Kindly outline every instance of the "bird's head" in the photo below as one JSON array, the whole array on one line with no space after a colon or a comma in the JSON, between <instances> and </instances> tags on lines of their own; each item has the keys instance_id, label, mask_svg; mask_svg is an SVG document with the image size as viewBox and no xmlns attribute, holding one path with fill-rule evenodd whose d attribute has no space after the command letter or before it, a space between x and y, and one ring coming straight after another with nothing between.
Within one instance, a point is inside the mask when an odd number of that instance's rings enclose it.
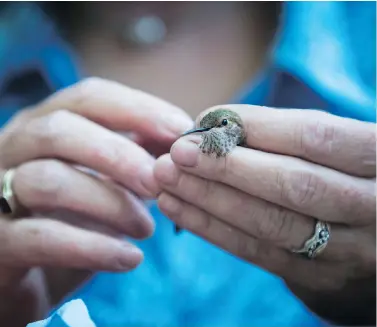
<instances>
[{"instance_id":1,"label":"bird's head","mask_svg":"<svg viewBox=\"0 0 377 327\"><path fill-rule=\"evenodd\" d=\"M210 131L213 129L217 129L217 131L225 130L231 130L235 129L243 131L243 127L241 118L238 114L230 110L226 109L218 109L208 113L202 117L199 122L197 127L184 133L182 136L190 134Z\"/></svg>"}]
</instances>

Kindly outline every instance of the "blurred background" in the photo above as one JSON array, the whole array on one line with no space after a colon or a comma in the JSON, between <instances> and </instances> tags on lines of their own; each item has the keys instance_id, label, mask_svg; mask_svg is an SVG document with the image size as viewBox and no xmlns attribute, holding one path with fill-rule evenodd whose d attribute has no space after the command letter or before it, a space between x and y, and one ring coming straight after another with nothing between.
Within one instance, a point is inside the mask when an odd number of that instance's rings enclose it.
<instances>
[{"instance_id":1,"label":"blurred background","mask_svg":"<svg viewBox=\"0 0 377 327\"><path fill-rule=\"evenodd\" d=\"M76 79L86 76L97 76L117 81L156 95L182 107L194 116L207 107L228 102L240 88L260 70L268 59L267 54L275 33L280 10L280 2L108 2L2 2L0 9L0 105L9 109L25 106L40 100L56 89L74 83Z\"/></svg>"}]
</instances>

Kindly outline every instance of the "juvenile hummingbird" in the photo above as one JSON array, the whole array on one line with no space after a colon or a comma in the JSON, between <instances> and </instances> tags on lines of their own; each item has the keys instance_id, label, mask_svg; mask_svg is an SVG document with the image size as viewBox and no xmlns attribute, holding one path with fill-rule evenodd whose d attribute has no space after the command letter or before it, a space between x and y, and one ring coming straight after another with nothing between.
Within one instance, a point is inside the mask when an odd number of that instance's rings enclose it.
<instances>
[{"instance_id":1,"label":"juvenile hummingbird","mask_svg":"<svg viewBox=\"0 0 377 327\"><path fill-rule=\"evenodd\" d=\"M237 146L245 146L246 138L246 133L240 116L236 113L227 109L217 109L205 115L199 122L198 127L188 131L180 136L183 136L195 133L201 133L202 140L199 146L202 153L211 156L213 155L217 158L224 157L232 151ZM175 224L175 232L177 233L182 229Z\"/></svg>"}]
</instances>

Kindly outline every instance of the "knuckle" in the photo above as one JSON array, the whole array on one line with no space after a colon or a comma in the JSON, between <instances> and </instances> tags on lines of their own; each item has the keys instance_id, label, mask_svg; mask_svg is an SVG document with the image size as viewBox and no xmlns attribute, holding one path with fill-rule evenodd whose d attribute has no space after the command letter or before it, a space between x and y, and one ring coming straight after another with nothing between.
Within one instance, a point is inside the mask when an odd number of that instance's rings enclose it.
<instances>
[{"instance_id":1,"label":"knuckle","mask_svg":"<svg viewBox=\"0 0 377 327\"><path fill-rule=\"evenodd\" d=\"M101 78L97 77L89 77L85 79L84 79L78 83L76 85L74 89L75 91L75 103L77 107L79 107L89 99L96 95L100 92L103 92L105 86L108 82L105 80Z\"/></svg>"},{"instance_id":2,"label":"knuckle","mask_svg":"<svg viewBox=\"0 0 377 327\"><path fill-rule=\"evenodd\" d=\"M295 138L299 140L300 152L310 157L317 154L318 149L321 149L321 153L325 152L326 153L330 154L337 150L333 147L336 146L337 132L336 127L332 124L327 124L320 120L312 120L300 126L297 133L299 135Z\"/></svg>"},{"instance_id":3,"label":"knuckle","mask_svg":"<svg viewBox=\"0 0 377 327\"><path fill-rule=\"evenodd\" d=\"M260 219L259 222L257 232L260 238L263 239L272 240L280 242L284 242L288 240L291 231L292 231L294 220L293 214L288 210L287 210L282 207L278 206L274 207L270 206L266 210L266 214L264 219Z\"/></svg>"},{"instance_id":4,"label":"knuckle","mask_svg":"<svg viewBox=\"0 0 377 327\"><path fill-rule=\"evenodd\" d=\"M71 114L68 110L60 109L52 112L46 115L39 120L43 122L44 126L48 131L59 130L62 125L63 122L72 117L72 112Z\"/></svg>"},{"instance_id":5,"label":"knuckle","mask_svg":"<svg viewBox=\"0 0 377 327\"><path fill-rule=\"evenodd\" d=\"M77 87L83 92L90 92L90 94L99 90L103 88L103 87L106 82L107 81L99 77L89 77L84 79L77 84Z\"/></svg>"},{"instance_id":6,"label":"knuckle","mask_svg":"<svg viewBox=\"0 0 377 327\"><path fill-rule=\"evenodd\" d=\"M17 170L14 181L15 185L15 191L19 194L20 200L22 199L23 204L27 206L52 206L57 203L58 200L65 187L64 179L64 164L54 160L41 160L27 163L20 166Z\"/></svg>"},{"instance_id":7,"label":"knuckle","mask_svg":"<svg viewBox=\"0 0 377 327\"><path fill-rule=\"evenodd\" d=\"M101 164L108 166L110 170L115 171L120 171L127 176L132 179L138 179L139 177L138 173L143 162L142 160L146 160L145 156L141 157L135 155L133 156L128 156L125 150L128 146L124 139L116 137L111 137L106 147L103 143L93 145L88 152L88 156L93 162L97 162Z\"/></svg>"},{"instance_id":8,"label":"knuckle","mask_svg":"<svg viewBox=\"0 0 377 327\"><path fill-rule=\"evenodd\" d=\"M316 175L309 171L292 171L294 172L288 173L279 172L277 178L277 183L279 188L281 200L282 202L287 204L291 207L295 208L310 207L317 204L320 204L322 198L326 192L326 182Z\"/></svg>"},{"instance_id":9,"label":"knuckle","mask_svg":"<svg viewBox=\"0 0 377 327\"><path fill-rule=\"evenodd\" d=\"M65 126L70 125L66 123L71 119L72 115L69 111L65 110L57 110L42 117L31 120L25 127L25 133L30 136L38 147L46 151L53 151L61 135L64 130Z\"/></svg>"}]
</instances>

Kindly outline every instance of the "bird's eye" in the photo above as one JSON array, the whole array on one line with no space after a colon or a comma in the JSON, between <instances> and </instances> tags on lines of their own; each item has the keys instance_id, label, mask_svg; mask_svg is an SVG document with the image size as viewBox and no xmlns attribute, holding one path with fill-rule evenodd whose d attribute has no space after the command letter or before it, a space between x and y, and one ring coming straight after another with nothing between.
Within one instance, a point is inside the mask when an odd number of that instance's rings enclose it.
<instances>
[{"instance_id":1,"label":"bird's eye","mask_svg":"<svg viewBox=\"0 0 377 327\"><path fill-rule=\"evenodd\" d=\"M223 119L221 124L223 125L221 126L226 126L228 124L228 120L227 119Z\"/></svg>"}]
</instances>

